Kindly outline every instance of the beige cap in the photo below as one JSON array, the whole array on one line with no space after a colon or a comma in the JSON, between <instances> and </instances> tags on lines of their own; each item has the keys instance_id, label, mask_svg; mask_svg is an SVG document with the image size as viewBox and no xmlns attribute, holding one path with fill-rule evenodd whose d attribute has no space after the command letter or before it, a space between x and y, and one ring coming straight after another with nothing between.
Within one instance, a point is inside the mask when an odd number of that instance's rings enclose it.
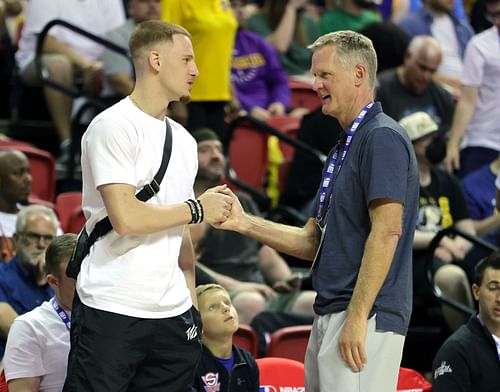
<instances>
[{"instance_id":1,"label":"beige cap","mask_svg":"<svg viewBox=\"0 0 500 392\"><path fill-rule=\"evenodd\" d=\"M416 112L403 118L398 122L407 132L412 142L416 141L422 138L439 131L439 127L426 112Z\"/></svg>"}]
</instances>

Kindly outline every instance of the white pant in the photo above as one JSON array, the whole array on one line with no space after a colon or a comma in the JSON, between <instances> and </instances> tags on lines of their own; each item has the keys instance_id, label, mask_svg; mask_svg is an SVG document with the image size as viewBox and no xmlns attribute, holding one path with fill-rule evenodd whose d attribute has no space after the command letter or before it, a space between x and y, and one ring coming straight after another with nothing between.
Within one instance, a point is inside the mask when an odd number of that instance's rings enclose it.
<instances>
[{"instance_id":1,"label":"white pant","mask_svg":"<svg viewBox=\"0 0 500 392\"><path fill-rule=\"evenodd\" d=\"M368 320L366 341L365 348L367 356L367 363L360 372L353 372L349 366L341 358L338 346L338 340L348 313L344 312L315 317L305 357L305 378L306 392L395 392L396 388L405 337L393 332L384 332L376 331L376 315Z\"/></svg>"}]
</instances>

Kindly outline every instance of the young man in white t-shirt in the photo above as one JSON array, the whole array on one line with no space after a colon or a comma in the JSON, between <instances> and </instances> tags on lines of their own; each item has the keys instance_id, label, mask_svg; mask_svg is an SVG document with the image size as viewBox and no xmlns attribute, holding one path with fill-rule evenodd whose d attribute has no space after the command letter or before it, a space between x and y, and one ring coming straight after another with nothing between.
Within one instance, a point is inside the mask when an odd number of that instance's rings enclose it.
<instances>
[{"instance_id":1,"label":"young man in white t-shirt","mask_svg":"<svg viewBox=\"0 0 500 392\"><path fill-rule=\"evenodd\" d=\"M47 249L45 259L45 268L48 282L54 291L55 296L30 312L16 318L9 331L4 360L6 378L10 392L32 391L49 392L58 392L62 389L66 374L67 360L70 344L70 326L71 308L75 287L75 281L65 275L67 264L76 243L76 234L64 234L55 238Z\"/></svg>"},{"instance_id":2,"label":"young man in white t-shirt","mask_svg":"<svg viewBox=\"0 0 500 392\"><path fill-rule=\"evenodd\" d=\"M212 225L223 222L229 217L232 201L226 186L212 188L194 200L193 185L197 169L197 143L182 126L166 117L167 106L171 102L189 98L192 85L198 73L189 33L182 27L159 21L147 21L138 25L130 38L129 46L135 69L136 83L131 94L96 117L89 126L82 140L83 209L87 219L86 228L90 234L98 220L108 215L114 230L97 240L82 263L77 282L77 294L73 308L72 343L64 391L188 391L201 353L199 320L194 289L194 254L187 224L205 221ZM151 182L161 163L166 132L166 120L171 125L173 142L170 161L158 193L145 203L134 197L138 190Z\"/></svg>"}]
</instances>

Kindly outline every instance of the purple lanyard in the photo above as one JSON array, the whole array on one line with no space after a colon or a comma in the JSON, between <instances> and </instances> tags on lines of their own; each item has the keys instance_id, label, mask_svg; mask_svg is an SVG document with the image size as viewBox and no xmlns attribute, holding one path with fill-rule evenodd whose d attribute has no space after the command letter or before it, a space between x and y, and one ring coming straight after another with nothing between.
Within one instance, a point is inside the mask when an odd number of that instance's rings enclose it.
<instances>
[{"instance_id":1,"label":"purple lanyard","mask_svg":"<svg viewBox=\"0 0 500 392\"><path fill-rule=\"evenodd\" d=\"M60 307L55 298L56 297L52 297L50 301L55 311L64 323L67 329L70 330L71 328L71 320L67 313L66 314L65 310Z\"/></svg>"},{"instance_id":2,"label":"purple lanyard","mask_svg":"<svg viewBox=\"0 0 500 392\"><path fill-rule=\"evenodd\" d=\"M338 163L338 167L336 169L340 146L339 142L329 161L327 168L324 173L321 185L319 203L316 218L317 223L321 226L324 226L323 221L326 215L324 211L326 200L331 196L334 183L337 179L346 157L354 134L364 118L367 112L370 110L374 103L370 102L360 112L352 124L349 130L346 131L346 140L342 148L340 155L340 159Z\"/></svg>"}]
</instances>

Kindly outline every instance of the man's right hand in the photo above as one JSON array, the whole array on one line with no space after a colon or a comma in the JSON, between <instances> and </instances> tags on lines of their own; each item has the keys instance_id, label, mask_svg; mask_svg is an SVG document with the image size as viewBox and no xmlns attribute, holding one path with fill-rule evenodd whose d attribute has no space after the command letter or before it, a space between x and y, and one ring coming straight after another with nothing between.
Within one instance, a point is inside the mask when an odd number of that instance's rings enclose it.
<instances>
[{"instance_id":1,"label":"man's right hand","mask_svg":"<svg viewBox=\"0 0 500 392\"><path fill-rule=\"evenodd\" d=\"M446 169L449 173L453 173L454 170L459 170L460 168L460 162L459 145L450 140L448 143L447 148L446 156L444 160L444 164Z\"/></svg>"},{"instance_id":2,"label":"man's right hand","mask_svg":"<svg viewBox=\"0 0 500 392\"><path fill-rule=\"evenodd\" d=\"M199 199L203 207L204 221L212 225L218 225L226 221L230 215L233 202L233 198L230 194L227 185L221 185L209 189L200 196Z\"/></svg>"}]
</instances>

